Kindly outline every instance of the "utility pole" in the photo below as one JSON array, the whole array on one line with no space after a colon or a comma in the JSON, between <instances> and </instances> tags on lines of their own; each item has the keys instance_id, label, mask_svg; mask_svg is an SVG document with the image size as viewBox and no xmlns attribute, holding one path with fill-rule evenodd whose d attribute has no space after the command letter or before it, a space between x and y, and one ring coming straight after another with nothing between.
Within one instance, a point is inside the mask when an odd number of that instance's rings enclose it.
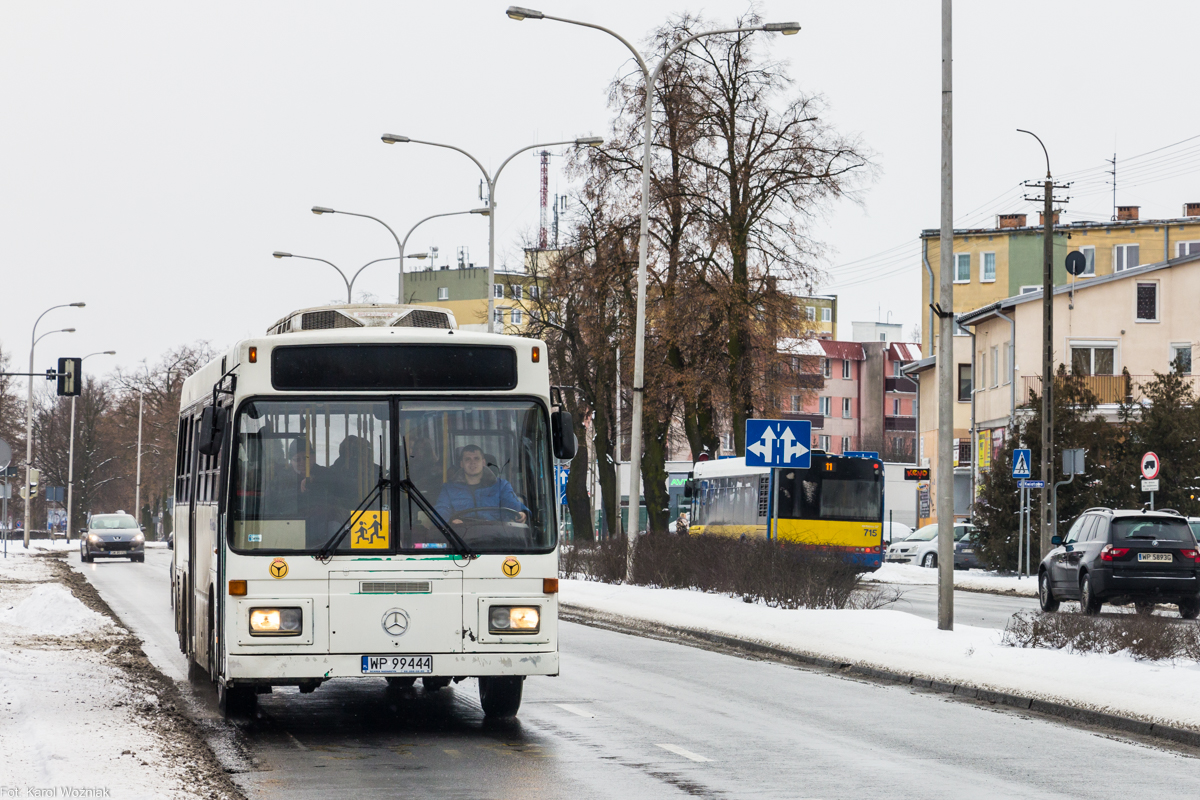
<instances>
[{"instance_id":1,"label":"utility pole","mask_svg":"<svg viewBox=\"0 0 1200 800\"><path fill-rule=\"evenodd\" d=\"M953 386L955 363L953 348L953 194L952 129L952 0L941 0L941 75L942 79L941 114L941 210L939 246L939 302L936 311L939 317L937 365L938 379L937 510L938 532L938 629L953 630L953 555L954 551L953 420L954 409Z\"/></svg>"},{"instance_id":2,"label":"utility pole","mask_svg":"<svg viewBox=\"0 0 1200 800\"><path fill-rule=\"evenodd\" d=\"M135 493L135 506L134 515L140 527L141 522L140 505L141 473L142 443L143 398L143 394L139 391L139 414L137 448L136 484Z\"/></svg>"},{"instance_id":3,"label":"utility pole","mask_svg":"<svg viewBox=\"0 0 1200 800\"><path fill-rule=\"evenodd\" d=\"M1026 182L1026 187L1043 189L1043 197L1025 197L1030 202L1043 201L1043 306L1042 411L1041 426L1042 450L1040 504L1041 519L1040 532L1040 558L1044 558L1051 548L1054 524L1054 511L1051 505L1053 478L1053 404L1054 382L1053 321L1053 282L1054 188L1068 188L1069 184L1055 184L1052 177L1048 152L1040 138L1029 130L1017 129L1036 138L1045 153L1047 170L1044 182ZM1060 202L1066 203L1070 198L1063 198Z\"/></svg>"}]
</instances>

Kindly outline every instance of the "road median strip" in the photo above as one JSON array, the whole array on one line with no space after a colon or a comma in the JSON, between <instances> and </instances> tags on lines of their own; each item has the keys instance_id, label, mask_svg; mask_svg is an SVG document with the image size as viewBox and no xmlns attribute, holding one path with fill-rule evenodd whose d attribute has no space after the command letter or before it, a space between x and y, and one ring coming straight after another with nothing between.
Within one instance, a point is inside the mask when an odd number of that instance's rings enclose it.
<instances>
[{"instance_id":1,"label":"road median strip","mask_svg":"<svg viewBox=\"0 0 1200 800\"><path fill-rule=\"evenodd\" d=\"M698 628L670 624L603 612L584 606L563 603L560 607L560 619L622 633L693 645L715 645L723 650L752 655L880 682L910 686L959 698L1009 707L1078 724L1200 748L1200 731L1096 710L1061 702L960 683L941 681L924 676L856 663Z\"/></svg>"}]
</instances>

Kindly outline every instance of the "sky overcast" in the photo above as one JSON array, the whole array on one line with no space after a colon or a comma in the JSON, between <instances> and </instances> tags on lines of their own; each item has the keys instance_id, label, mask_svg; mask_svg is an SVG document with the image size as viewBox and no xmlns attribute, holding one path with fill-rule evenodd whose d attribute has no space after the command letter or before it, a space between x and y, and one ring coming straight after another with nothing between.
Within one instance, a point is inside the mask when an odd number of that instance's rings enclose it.
<instances>
[{"instance_id":1,"label":"sky overcast","mask_svg":"<svg viewBox=\"0 0 1200 800\"><path fill-rule=\"evenodd\" d=\"M48 337L38 348L39 372L59 357L116 349L116 359L89 361L92 371L133 366L179 344L207 340L220 347L261 332L288 311L344 298L339 277L324 264L270 258L274 249L325 258L350 271L396 251L389 233L371 220L308 213L314 203L382 217L401 235L424 215L478 207L478 170L451 150L380 143L384 131L460 145L493 169L512 151L529 144L606 133L606 85L631 68L627 50L598 31L547 21L511 21L502 1L406 2L103 3L8 0L0 13L0 176L0 343L23 372L32 322L48 306L82 299L88 308L54 310L38 331L74 326L78 333ZM1183 202L1199 200L1200 139L1133 161L1125 188L1120 160L1200 135L1190 89L1194 58L1186 42L1198 16L1194 2L958 2L955 21L955 215L960 224L991 225L997 212L1035 212L1017 184L1044 176L1043 152L1018 127L1037 131L1049 149L1055 174L1079 173L1065 219L1109 219L1112 201L1104 160L1118 154L1118 203L1142 205L1141 217L1180 216ZM800 35L767 35L774 55L789 60L796 91L824 94L832 125L860 137L875 155L879 175L857 198L826 209L811 231L827 248L827 290L840 294L840 336L849 339L851 320L918 321L920 276L917 235L939 222L939 4L933 1L765 2L755 5L765 20L800 21ZM749 9L744 2L601 2L544 2L541 10L613 27L635 43L674 13L699 11L715 28ZM522 237L534 234L538 219L538 162L533 154L518 156L506 169L496 193L498 265L520 266ZM443 263L465 245L474 264L487 263L486 219L459 217L427 223L409 241L410 253L438 246ZM354 288L390 302L397 291L394 265L368 268ZM549 191L570 193L553 160Z\"/></svg>"}]
</instances>

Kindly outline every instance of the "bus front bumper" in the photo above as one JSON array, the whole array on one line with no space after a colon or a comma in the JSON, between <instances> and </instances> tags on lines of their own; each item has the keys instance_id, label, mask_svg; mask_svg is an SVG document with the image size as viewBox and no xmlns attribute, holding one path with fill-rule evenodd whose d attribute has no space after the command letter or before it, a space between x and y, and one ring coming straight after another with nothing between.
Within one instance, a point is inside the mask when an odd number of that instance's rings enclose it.
<instances>
[{"instance_id":1,"label":"bus front bumper","mask_svg":"<svg viewBox=\"0 0 1200 800\"><path fill-rule=\"evenodd\" d=\"M365 653L361 654L333 654L287 655L275 654L227 656L225 675L231 682L246 681L283 682L356 677L422 677L418 675L367 673L362 672L362 655L400 655L396 653ZM432 654L432 671L424 674L443 677L466 677L520 675L559 675L559 653L552 652L508 652Z\"/></svg>"}]
</instances>

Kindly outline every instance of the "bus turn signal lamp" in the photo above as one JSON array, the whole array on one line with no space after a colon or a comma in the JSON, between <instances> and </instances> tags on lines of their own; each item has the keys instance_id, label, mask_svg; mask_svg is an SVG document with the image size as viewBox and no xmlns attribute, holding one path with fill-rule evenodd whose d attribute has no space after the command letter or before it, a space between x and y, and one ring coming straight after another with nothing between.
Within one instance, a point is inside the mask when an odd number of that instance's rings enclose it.
<instances>
[{"instance_id":1,"label":"bus turn signal lamp","mask_svg":"<svg viewBox=\"0 0 1200 800\"><path fill-rule=\"evenodd\" d=\"M230 580L228 584L229 592L229 596L245 596L247 593L247 580Z\"/></svg>"},{"instance_id":2,"label":"bus turn signal lamp","mask_svg":"<svg viewBox=\"0 0 1200 800\"><path fill-rule=\"evenodd\" d=\"M302 633L302 613L300 608L254 608L250 610L250 634L258 636L296 636Z\"/></svg>"},{"instance_id":3,"label":"bus turn signal lamp","mask_svg":"<svg viewBox=\"0 0 1200 800\"><path fill-rule=\"evenodd\" d=\"M533 346L531 353L531 358L533 363L540 363L540 346Z\"/></svg>"},{"instance_id":4,"label":"bus turn signal lamp","mask_svg":"<svg viewBox=\"0 0 1200 800\"><path fill-rule=\"evenodd\" d=\"M548 594L553 594L559 591L559 578L543 578L543 593Z\"/></svg>"},{"instance_id":5,"label":"bus turn signal lamp","mask_svg":"<svg viewBox=\"0 0 1200 800\"><path fill-rule=\"evenodd\" d=\"M540 625L540 615L538 607L502 606L492 606L489 610L489 632L495 634L532 634L538 632Z\"/></svg>"},{"instance_id":6,"label":"bus turn signal lamp","mask_svg":"<svg viewBox=\"0 0 1200 800\"><path fill-rule=\"evenodd\" d=\"M250 363L257 363L257 346L249 346L248 359Z\"/></svg>"}]
</instances>

